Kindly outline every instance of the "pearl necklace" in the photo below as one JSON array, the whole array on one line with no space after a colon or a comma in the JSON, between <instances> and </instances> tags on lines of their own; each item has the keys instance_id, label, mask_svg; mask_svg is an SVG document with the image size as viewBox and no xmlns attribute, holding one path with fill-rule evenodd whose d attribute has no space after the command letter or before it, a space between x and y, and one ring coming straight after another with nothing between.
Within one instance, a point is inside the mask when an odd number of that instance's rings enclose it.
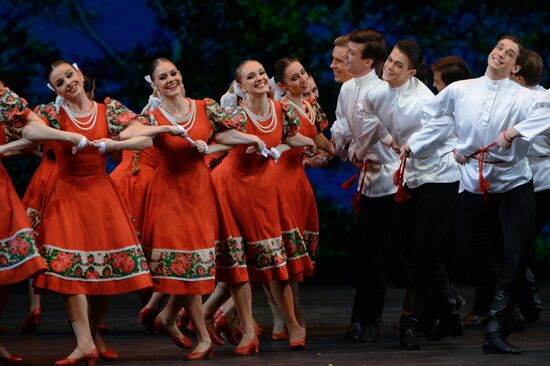
<instances>
[{"instance_id":1,"label":"pearl necklace","mask_svg":"<svg viewBox=\"0 0 550 366\"><path fill-rule=\"evenodd\" d=\"M274 131L277 126L277 115L273 101L269 99L270 107L270 111L267 116L261 116L255 115L243 101L241 101L241 106L249 118L259 131L265 134L269 133ZM262 125L261 122L265 122L271 120L266 126Z\"/></svg>"},{"instance_id":2,"label":"pearl necklace","mask_svg":"<svg viewBox=\"0 0 550 366\"><path fill-rule=\"evenodd\" d=\"M314 110L310 103L306 100L304 98L303 102L305 106L305 111L300 107L292 101L289 99L290 104L292 104L295 109L307 119L310 124L314 125L315 123L315 119L316 115Z\"/></svg>"},{"instance_id":3,"label":"pearl necklace","mask_svg":"<svg viewBox=\"0 0 550 366\"><path fill-rule=\"evenodd\" d=\"M82 113L75 113L71 110L67 104L63 104L62 107L66 113L73 124L78 128L85 131L90 130L95 126L97 119L97 114L98 106L96 102L93 102L93 106L88 112ZM89 116L87 120L83 121L79 121L78 118L86 118Z\"/></svg>"},{"instance_id":4,"label":"pearl necklace","mask_svg":"<svg viewBox=\"0 0 550 366\"><path fill-rule=\"evenodd\" d=\"M191 130L195 124L196 114L196 107L194 101L188 98L186 98L190 105L190 110L187 114L183 119L179 120L169 112L165 109L164 104L161 104L159 108L164 117L174 126L179 126L183 127L187 131Z\"/></svg>"}]
</instances>

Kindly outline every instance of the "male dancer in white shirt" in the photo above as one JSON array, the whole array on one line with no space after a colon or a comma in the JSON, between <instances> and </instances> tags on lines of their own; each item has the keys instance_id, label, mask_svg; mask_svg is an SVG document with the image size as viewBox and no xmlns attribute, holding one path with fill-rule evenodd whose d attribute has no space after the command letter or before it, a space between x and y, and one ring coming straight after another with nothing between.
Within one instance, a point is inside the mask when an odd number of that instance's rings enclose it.
<instances>
[{"instance_id":1,"label":"male dancer in white shirt","mask_svg":"<svg viewBox=\"0 0 550 366\"><path fill-rule=\"evenodd\" d=\"M502 240L495 247L500 249L502 259L498 267L494 299L489 312L489 321L482 349L487 353L520 354L521 350L507 342L508 335L523 330L523 320L518 308L518 298L527 266L528 257L534 242L535 205L533 193L532 174L526 157L532 137L549 131L550 95L538 99L534 92L520 86L509 79L510 74L519 70L518 58L523 48L521 40L511 34L500 38L488 57L488 64L485 76L480 78L455 82L424 105L421 130L412 135L402 149L404 154L415 159L426 155L452 138L457 138L457 151L464 157L464 165L461 171L461 183L465 190L461 199L458 212L462 225L459 229L465 239L485 247L493 247L495 240Z\"/></svg>"},{"instance_id":2,"label":"male dancer in white shirt","mask_svg":"<svg viewBox=\"0 0 550 366\"><path fill-rule=\"evenodd\" d=\"M415 161L403 162L399 169L396 181L406 178L406 184L398 190L396 198L403 201L408 195L411 199L399 204L399 221L393 224L398 226L408 258L407 279L407 288L400 320L400 349L415 350L420 347L415 334L423 328L428 341L437 341L449 335L460 336L463 332L462 323L458 314L454 313L455 299L450 287L445 266L442 260L442 254L451 242L460 175L453 153L456 143L451 140L431 151L429 155ZM435 96L422 81L427 69L420 46L412 40L403 40L396 43L384 64L383 77L385 81L369 91L359 104L364 128L376 132L376 125L383 125L392 136L396 144L405 144L414 132L422 129L421 118L423 105Z\"/></svg>"},{"instance_id":3,"label":"male dancer in white shirt","mask_svg":"<svg viewBox=\"0 0 550 366\"><path fill-rule=\"evenodd\" d=\"M333 71L335 81L342 84L338 97L335 115L336 119L331 127L331 133L332 141L335 145L335 154L339 156L341 160L345 161L348 157L348 148L352 138L347 121L344 115L343 107L351 97L351 93L354 85L353 75L348 71L346 63L348 50L349 34L337 37L333 42L334 46L332 53L332 62L330 67ZM358 342L362 336L362 327L360 321L352 322L345 334L346 339Z\"/></svg>"},{"instance_id":4,"label":"male dancer in white shirt","mask_svg":"<svg viewBox=\"0 0 550 366\"><path fill-rule=\"evenodd\" d=\"M396 204L393 199L397 189L392 183L393 175L399 164L399 157L389 146L391 138L385 129L377 129L376 133L365 128L357 114L357 104L371 88L382 82L374 70L383 64L386 54L386 44L382 35L371 30L356 30L349 35L347 62L347 69L354 76L347 96L340 105L342 116L338 121L343 123L342 130L351 142L349 158L357 165L362 165L358 186L359 207L358 230L358 240L352 250L354 280L356 289L349 332L351 340L363 342L375 342L378 336L379 324L382 319L386 289L388 255L394 247L394 237L392 227L395 218ZM371 139L384 140L386 145L380 142L373 145ZM359 161L356 156L363 157Z\"/></svg>"},{"instance_id":5,"label":"male dancer in white shirt","mask_svg":"<svg viewBox=\"0 0 550 366\"><path fill-rule=\"evenodd\" d=\"M352 97L350 96L353 86L353 75L348 71L346 63L348 50L349 34L337 37L334 41L334 47L332 53L333 58L330 67L333 71L334 75L334 80L339 83L343 83L341 87L337 102L336 111L336 119L331 128L331 134L335 147L335 154L339 156L343 161L347 160L348 154L348 148L352 138L349 132L348 124L344 115L342 106L347 104L347 100Z\"/></svg>"},{"instance_id":6,"label":"male dancer in white shirt","mask_svg":"<svg viewBox=\"0 0 550 366\"><path fill-rule=\"evenodd\" d=\"M550 212L548 208L550 205L550 136L545 135L535 137L527 155L533 175L534 192L536 205L535 238L540 234L544 225L550 221ZM510 76L510 79L529 89L543 93L547 90L539 84L542 78L543 70L543 61L541 57L537 52L530 50L525 50L525 56L521 65L521 69ZM534 275L530 268L528 268L526 274L519 302L521 312L527 324L533 323L539 319L542 308L542 302L540 298Z\"/></svg>"}]
</instances>

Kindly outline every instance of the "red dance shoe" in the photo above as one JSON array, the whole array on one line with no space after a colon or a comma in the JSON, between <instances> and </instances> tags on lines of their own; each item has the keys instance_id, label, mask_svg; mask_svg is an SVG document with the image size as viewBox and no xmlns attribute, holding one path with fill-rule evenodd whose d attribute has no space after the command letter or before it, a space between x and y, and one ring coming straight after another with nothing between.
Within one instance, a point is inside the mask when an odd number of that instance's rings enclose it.
<instances>
[{"instance_id":1,"label":"red dance shoe","mask_svg":"<svg viewBox=\"0 0 550 366\"><path fill-rule=\"evenodd\" d=\"M227 340L234 345L237 346L239 342L230 326L222 313L222 314L218 315L218 316L214 322L214 331L215 329L217 335L221 337L221 333L223 332L226 336Z\"/></svg>"},{"instance_id":2,"label":"red dance shoe","mask_svg":"<svg viewBox=\"0 0 550 366\"><path fill-rule=\"evenodd\" d=\"M225 342L224 341L215 331L208 329L207 328L210 337L213 343L220 346L223 346Z\"/></svg>"},{"instance_id":3,"label":"red dance shoe","mask_svg":"<svg viewBox=\"0 0 550 366\"><path fill-rule=\"evenodd\" d=\"M176 326L182 331L183 331L189 320L189 317L187 313L186 312L185 308L180 308L182 309L178 312L176 320Z\"/></svg>"},{"instance_id":4,"label":"red dance shoe","mask_svg":"<svg viewBox=\"0 0 550 366\"><path fill-rule=\"evenodd\" d=\"M189 349L193 346L192 342L189 338L184 335L183 334L181 339L175 336L174 336L168 332L165 325L162 321L162 320L158 315L155 319L154 323L155 331L160 334L161 333L165 333L169 334L175 344L179 347Z\"/></svg>"},{"instance_id":5,"label":"red dance shoe","mask_svg":"<svg viewBox=\"0 0 550 366\"><path fill-rule=\"evenodd\" d=\"M98 357L98 353L97 349L94 349L93 351L86 355L82 357L74 359L68 359L68 358L56 361L54 365L57 366L66 366L77 365L81 363L86 363L87 366L95 366Z\"/></svg>"},{"instance_id":6,"label":"red dance shoe","mask_svg":"<svg viewBox=\"0 0 550 366\"><path fill-rule=\"evenodd\" d=\"M271 336L272 340L277 341L285 341L289 340L289 335L287 331L285 330L279 333L272 333Z\"/></svg>"},{"instance_id":7,"label":"red dance shoe","mask_svg":"<svg viewBox=\"0 0 550 366\"><path fill-rule=\"evenodd\" d=\"M259 342L257 337L255 337L252 342L247 345L240 347L236 347L233 352L234 355L241 356L247 356L252 355L259 352Z\"/></svg>"},{"instance_id":8,"label":"red dance shoe","mask_svg":"<svg viewBox=\"0 0 550 366\"><path fill-rule=\"evenodd\" d=\"M214 323L216 321L218 317L221 317L219 316L224 314L223 313L219 307L215 312L213 316Z\"/></svg>"},{"instance_id":9,"label":"red dance shoe","mask_svg":"<svg viewBox=\"0 0 550 366\"><path fill-rule=\"evenodd\" d=\"M197 360L204 360L211 359L213 356L213 346L211 345L209 349L207 351L201 352L194 352L184 355L184 360L188 361Z\"/></svg>"},{"instance_id":10,"label":"red dance shoe","mask_svg":"<svg viewBox=\"0 0 550 366\"><path fill-rule=\"evenodd\" d=\"M289 339L289 346L293 349L291 350L296 350L305 349L306 347L306 337L305 337L300 340L296 341L290 341Z\"/></svg>"},{"instance_id":11,"label":"red dance shoe","mask_svg":"<svg viewBox=\"0 0 550 366\"><path fill-rule=\"evenodd\" d=\"M36 330L36 329L41 323L42 316L42 312L40 307L37 307L32 310L28 315L23 324L21 331L24 334L33 334Z\"/></svg>"},{"instance_id":12,"label":"red dance shoe","mask_svg":"<svg viewBox=\"0 0 550 366\"><path fill-rule=\"evenodd\" d=\"M10 354L10 356L0 356L0 363L5 364L15 364L20 362L24 360L23 359L22 357L15 354Z\"/></svg>"},{"instance_id":13,"label":"red dance shoe","mask_svg":"<svg viewBox=\"0 0 550 366\"><path fill-rule=\"evenodd\" d=\"M139 313L138 322L146 327L146 329L150 331L154 331L154 325L155 319L158 313L157 311L147 307L143 307Z\"/></svg>"},{"instance_id":14,"label":"red dance shoe","mask_svg":"<svg viewBox=\"0 0 550 366\"><path fill-rule=\"evenodd\" d=\"M117 352L116 352L112 349L108 347L104 350L106 351L99 351L98 354L101 359L108 361L114 361L119 359L120 358Z\"/></svg>"}]
</instances>

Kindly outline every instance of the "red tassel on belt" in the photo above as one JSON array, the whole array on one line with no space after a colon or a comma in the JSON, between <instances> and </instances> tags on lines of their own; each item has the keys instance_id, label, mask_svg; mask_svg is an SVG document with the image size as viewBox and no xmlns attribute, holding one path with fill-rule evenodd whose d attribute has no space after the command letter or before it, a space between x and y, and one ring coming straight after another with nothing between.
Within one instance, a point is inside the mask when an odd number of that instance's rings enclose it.
<instances>
[{"instance_id":1,"label":"red tassel on belt","mask_svg":"<svg viewBox=\"0 0 550 366\"><path fill-rule=\"evenodd\" d=\"M357 179L358 175L358 173L355 173L354 175L340 185L345 190L349 190L353 185ZM360 173L360 168L359 171Z\"/></svg>"},{"instance_id":2,"label":"red tassel on belt","mask_svg":"<svg viewBox=\"0 0 550 366\"><path fill-rule=\"evenodd\" d=\"M363 175L358 191L353 195L352 200L352 209L355 215L359 215L360 211L360 199L364 185L366 174L368 168L368 163L366 162L360 165L357 172L353 176L340 185L343 189L348 190L351 188L363 170Z\"/></svg>"},{"instance_id":3,"label":"red tassel on belt","mask_svg":"<svg viewBox=\"0 0 550 366\"><path fill-rule=\"evenodd\" d=\"M484 163L488 163L495 164L503 161L485 162L485 156L488 152L489 149L497 145L495 142L483 148L476 151L467 157L472 158L478 160L479 168L479 188L482 195L482 200L483 204L487 205L489 201L489 192L490 182L483 177L483 169Z\"/></svg>"},{"instance_id":4,"label":"red tassel on belt","mask_svg":"<svg viewBox=\"0 0 550 366\"><path fill-rule=\"evenodd\" d=\"M399 187L394 197L394 201L399 202L404 202L410 199L410 195L406 191L404 187L404 175L406 164L406 156L402 154L400 165L398 169L394 174L393 179L393 184Z\"/></svg>"}]
</instances>

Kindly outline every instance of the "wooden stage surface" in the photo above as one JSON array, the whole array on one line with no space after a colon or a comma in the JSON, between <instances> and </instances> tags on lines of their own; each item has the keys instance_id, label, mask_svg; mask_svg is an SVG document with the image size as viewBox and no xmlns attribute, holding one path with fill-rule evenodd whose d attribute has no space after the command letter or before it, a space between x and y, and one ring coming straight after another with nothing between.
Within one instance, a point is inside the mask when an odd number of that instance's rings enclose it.
<instances>
[{"instance_id":1,"label":"wooden stage surface","mask_svg":"<svg viewBox=\"0 0 550 366\"><path fill-rule=\"evenodd\" d=\"M233 346L227 345L215 348L214 360L189 363L199 365L300 365L440 365L550 365L550 288L547 283L541 283L541 294L545 307L539 322L528 326L524 332L510 337L510 342L524 349L524 354L519 356L483 355L481 345L484 329L467 329L464 336L430 343L420 337L421 349L417 351L403 351L398 348L398 332L392 328L398 320L403 291L390 287L386 301L386 309L379 339L375 344L352 344L345 341L343 335L348 324L353 292L353 288L346 284L305 284L302 289L302 300L308 323L307 349L303 351L291 351L286 343L271 341L268 331L260 339L260 354L249 357L237 357L232 355ZM28 299L22 283L13 289L11 298L0 324L8 330L8 334L0 335L0 343L9 350L25 357L24 365L52 365L55 360L62 358L70 353L75 344L74 337L69 327L60 297L55 295L46 296L43 305L43 322L34 335L25 336L19 333L21 324L28 311ZM114 362L98 360L98 365L181 365L185 363L181 356L187 351L176 347L167 336L148 333L136 322L141 303L135 293L115 297L108 315L109 330L105 337L107 343L121 355L121 360ZM257 291L254 304L256 318L265 329L270 330L270 315L263 292ZM471 289L462 287L460 291L468 299L473 298ZM469 303L463 311L469 310Z\"/></svg>"}]
</instances>

